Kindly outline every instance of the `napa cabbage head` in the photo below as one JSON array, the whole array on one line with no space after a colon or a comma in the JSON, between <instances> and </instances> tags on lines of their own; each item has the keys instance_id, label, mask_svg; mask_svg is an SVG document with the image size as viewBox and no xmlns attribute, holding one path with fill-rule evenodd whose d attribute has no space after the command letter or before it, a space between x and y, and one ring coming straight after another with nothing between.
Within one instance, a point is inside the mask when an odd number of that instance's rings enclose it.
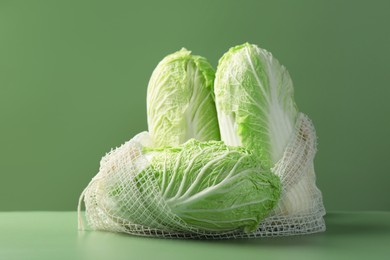
<instances>
[{"instance_id":1,"label":"napa cabbage head","mask_svg":"<svg viewBox=\"0 0 390 260\"><path fill-rule=\"evenodd\" d=\"M255 231L260 223L276 205L280 196L281 188L279 178L268 170L262 168L257 157L244 148L240 147L229 147L221 141L212 141L202 142L192 139L183 144L173 147L151 148L143 147L143 154L149 163L129 180L129 184L123 183L123 180L112 186L110 211L118 213L121 217L133 223L168 231L203 232L226 232L240 230L246 232ZM132 188L120 189L116 187L124 185Z\"/></svg>"},{"instance_id":2,"label":"napa cabbage head","mask_svg":"<svg viewBox=\"0 0 390 260\"><path fill-rule=\"evenodd\" d=\"M297 108L293 96L293 85L288 72L271 53L252 44L247 43L232 48L220 59L217 70L214 89L215 93L215 99L221 133L221 138L226 144L234 146L244 146L257 154L265 167L270 168L282 157L285 148L293 133L297 115Z\"/></svg>"},{"instance_id":3,"label":"napa cabbage head","mask_svg":"<svg viewBox=\"0 0 390 260\"><path fill-rule=\"evenodd\" d=\"M213 88L215 73L212 67L204 57L192 55L191 52L183 48L183 49L167 56L159 63L153 72L148 85L147 94L147 107L148 129L151 136L156 147L165 146L173 146L181 144L192 138L202 141L215 140L220 140L220 136L216 111L213 94Z\"/></svg>"}]
</instances>

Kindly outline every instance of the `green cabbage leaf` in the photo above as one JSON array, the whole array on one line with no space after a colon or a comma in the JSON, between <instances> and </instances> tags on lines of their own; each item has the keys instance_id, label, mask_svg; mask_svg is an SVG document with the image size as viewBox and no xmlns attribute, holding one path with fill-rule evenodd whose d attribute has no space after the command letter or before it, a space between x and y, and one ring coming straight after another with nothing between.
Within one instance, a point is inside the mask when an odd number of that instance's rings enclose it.
<instances>
[{"instance_id":1,"label":"green cabbage leaf","mask_svg":"<svg viewBox=\"0 0 390 260\"><path fill-rule=\"evenodd\" d=\"M244 146L258 155L264 167L271 168L282 156L285 148L293 133L297 115L297 108L293 98L293 85L287 70L267 51L248 43L231 48L220 60L217 69L214 89L216 106L221 134L221 138L227 145L236 146Z\"/></svg>"},{"instance_id":2,"label":"green cabbage leaf","mask_svg":"<svg viewBox=\"0 0 390 260\"><path fill-rule=\"evenodd\" d=\"M192 138L202 141L215 140L220 140L220 136L217 115L213 95L213 88L215 73L213 69L206 59L202 57L192 55L191 52L183 48L179 51L165 57L157 66L152 74L148 87L147 94L147 107L148 129L151 136L156 147L167 146L173 146L181 144Z\"/></svg>"},{"instance_id":3,"label":"green cabbage leaf","mask_svg":"<svg viewBox=\"0 0 390 260\"><path fill-rule=\"evenodd\" d=\"M136 224L145 225L151 228L174 231L190 231L196 230L212 232L224 232L240 230L247 232L254 232L260 223L276 205L280 196L281 188L279 177L261 167L257 157L244 148L227 146L221 141L213 141L201 142L191 138L187 143L173 147L153 148L143 147L143 153L149 164L124 184L123 178L110 189L115 192L109 192L113 207L110 211L120 211L118 215ZM127 187L119 190L118 185Z\"/></svg>"}]
</instances>

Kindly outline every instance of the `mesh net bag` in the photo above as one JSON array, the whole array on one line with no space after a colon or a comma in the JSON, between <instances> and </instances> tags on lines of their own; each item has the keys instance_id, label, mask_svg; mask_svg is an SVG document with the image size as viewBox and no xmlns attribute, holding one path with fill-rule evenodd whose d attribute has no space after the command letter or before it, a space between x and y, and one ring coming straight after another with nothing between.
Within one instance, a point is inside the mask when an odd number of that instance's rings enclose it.
<instances>
[{"instance_id":1,"label":"mesh net bag","mask_svg":"<svg viewBox=\"0 0 390 260\"><path fill-rule=\"evenodd\" d=\"M314 127L307 116L301 113L298 117L294 133L286 148L282 157L271 170L281 179L282 190L280 199L277 205L267 217L261 222L256 231L249 233L239 230L219 232L206 231L189 225L171 211L153 178L136 178L137 173L145 169L149 162L141 150L145 146L151 146L149 135L145 132L139 134L129 141L105 155L101 160L99 172L91 181L80 196L78 208L79 220L79 229L84 229L84 225L82 220L81 205L84 200L86 210L85 213L88 226L93 229L127 233L134 235L173 238L220 239L270 237L309 234L324 231L326 226L323 217L325 213L321 193L315 183L315 175L313 162L316 151L316 136ZM141 182L144 188L141 193L137 188ZM120 206L116 205L116 201L121 201ZM162 223L159 219L165 219Z\"/></svg>"}]
</instances>

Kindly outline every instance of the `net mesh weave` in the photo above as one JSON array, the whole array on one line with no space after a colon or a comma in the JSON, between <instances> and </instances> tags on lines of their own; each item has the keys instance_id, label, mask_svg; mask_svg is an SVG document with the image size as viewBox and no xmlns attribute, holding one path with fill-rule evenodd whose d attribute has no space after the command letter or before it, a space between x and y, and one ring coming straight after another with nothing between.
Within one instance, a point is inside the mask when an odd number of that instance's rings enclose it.
<instances>
[{"instance_id":1,"label":"net mesh weave","mask_svg":"<svg viewBox=\"0 0 390 260\"><path fill-rule=\"evenodd\" d=\"M191 227L173 213L163 199L153 178L138 179L134 177L150 163L142 153L142 147L151 145L149 136L147 132L140 133L129 141L105 155L101 160L98 174L93 178L80 197L78 210L79 214L79 227L83 229L82 217L80 209L83 199L85 204L87 224L93 229L127 233L135 235L172 238L219 239L270 237L309 234L324 231L326 226L323 217L325 213L320 190L316 186L313 160L316 152L316 136L314 126L307 116L301 113L298 117L294 133L281 158L271 170L280 177L282 188L282 193L280 201L267 218L262 221L256 231L252 233L244 233L243 231L215 232L206 231ZM142 193L137 193L139 182L142 182L145 188ZM119 209L114 202L118 200L122 202ZM157 221L163 213L164 223ZM121 192L113 195L114 190L119 188Z\"/></svg>"}]
</instances>

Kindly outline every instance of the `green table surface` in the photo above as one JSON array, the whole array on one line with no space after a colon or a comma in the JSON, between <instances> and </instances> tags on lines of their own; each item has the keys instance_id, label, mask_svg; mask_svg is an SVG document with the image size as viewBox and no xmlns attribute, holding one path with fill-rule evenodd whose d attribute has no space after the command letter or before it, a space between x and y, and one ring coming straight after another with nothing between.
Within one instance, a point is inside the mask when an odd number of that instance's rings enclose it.
<instances>
[{"instance_id":1,"label":"green table surface","mask_svg":"<svg viewBox=\"0 0 390 260\"><path fill-rule=\"evenodd\" d=\"M390 259L390 212L340 212L328 213L325 217L327 232L312 235L276 238L268 238L220 241L163 239L139 237L122 234L98 231L77 231L77 214L73 212L0 212L0 260L28 259L151 259L273 259Z\"/></svg>"}]
</instances>

